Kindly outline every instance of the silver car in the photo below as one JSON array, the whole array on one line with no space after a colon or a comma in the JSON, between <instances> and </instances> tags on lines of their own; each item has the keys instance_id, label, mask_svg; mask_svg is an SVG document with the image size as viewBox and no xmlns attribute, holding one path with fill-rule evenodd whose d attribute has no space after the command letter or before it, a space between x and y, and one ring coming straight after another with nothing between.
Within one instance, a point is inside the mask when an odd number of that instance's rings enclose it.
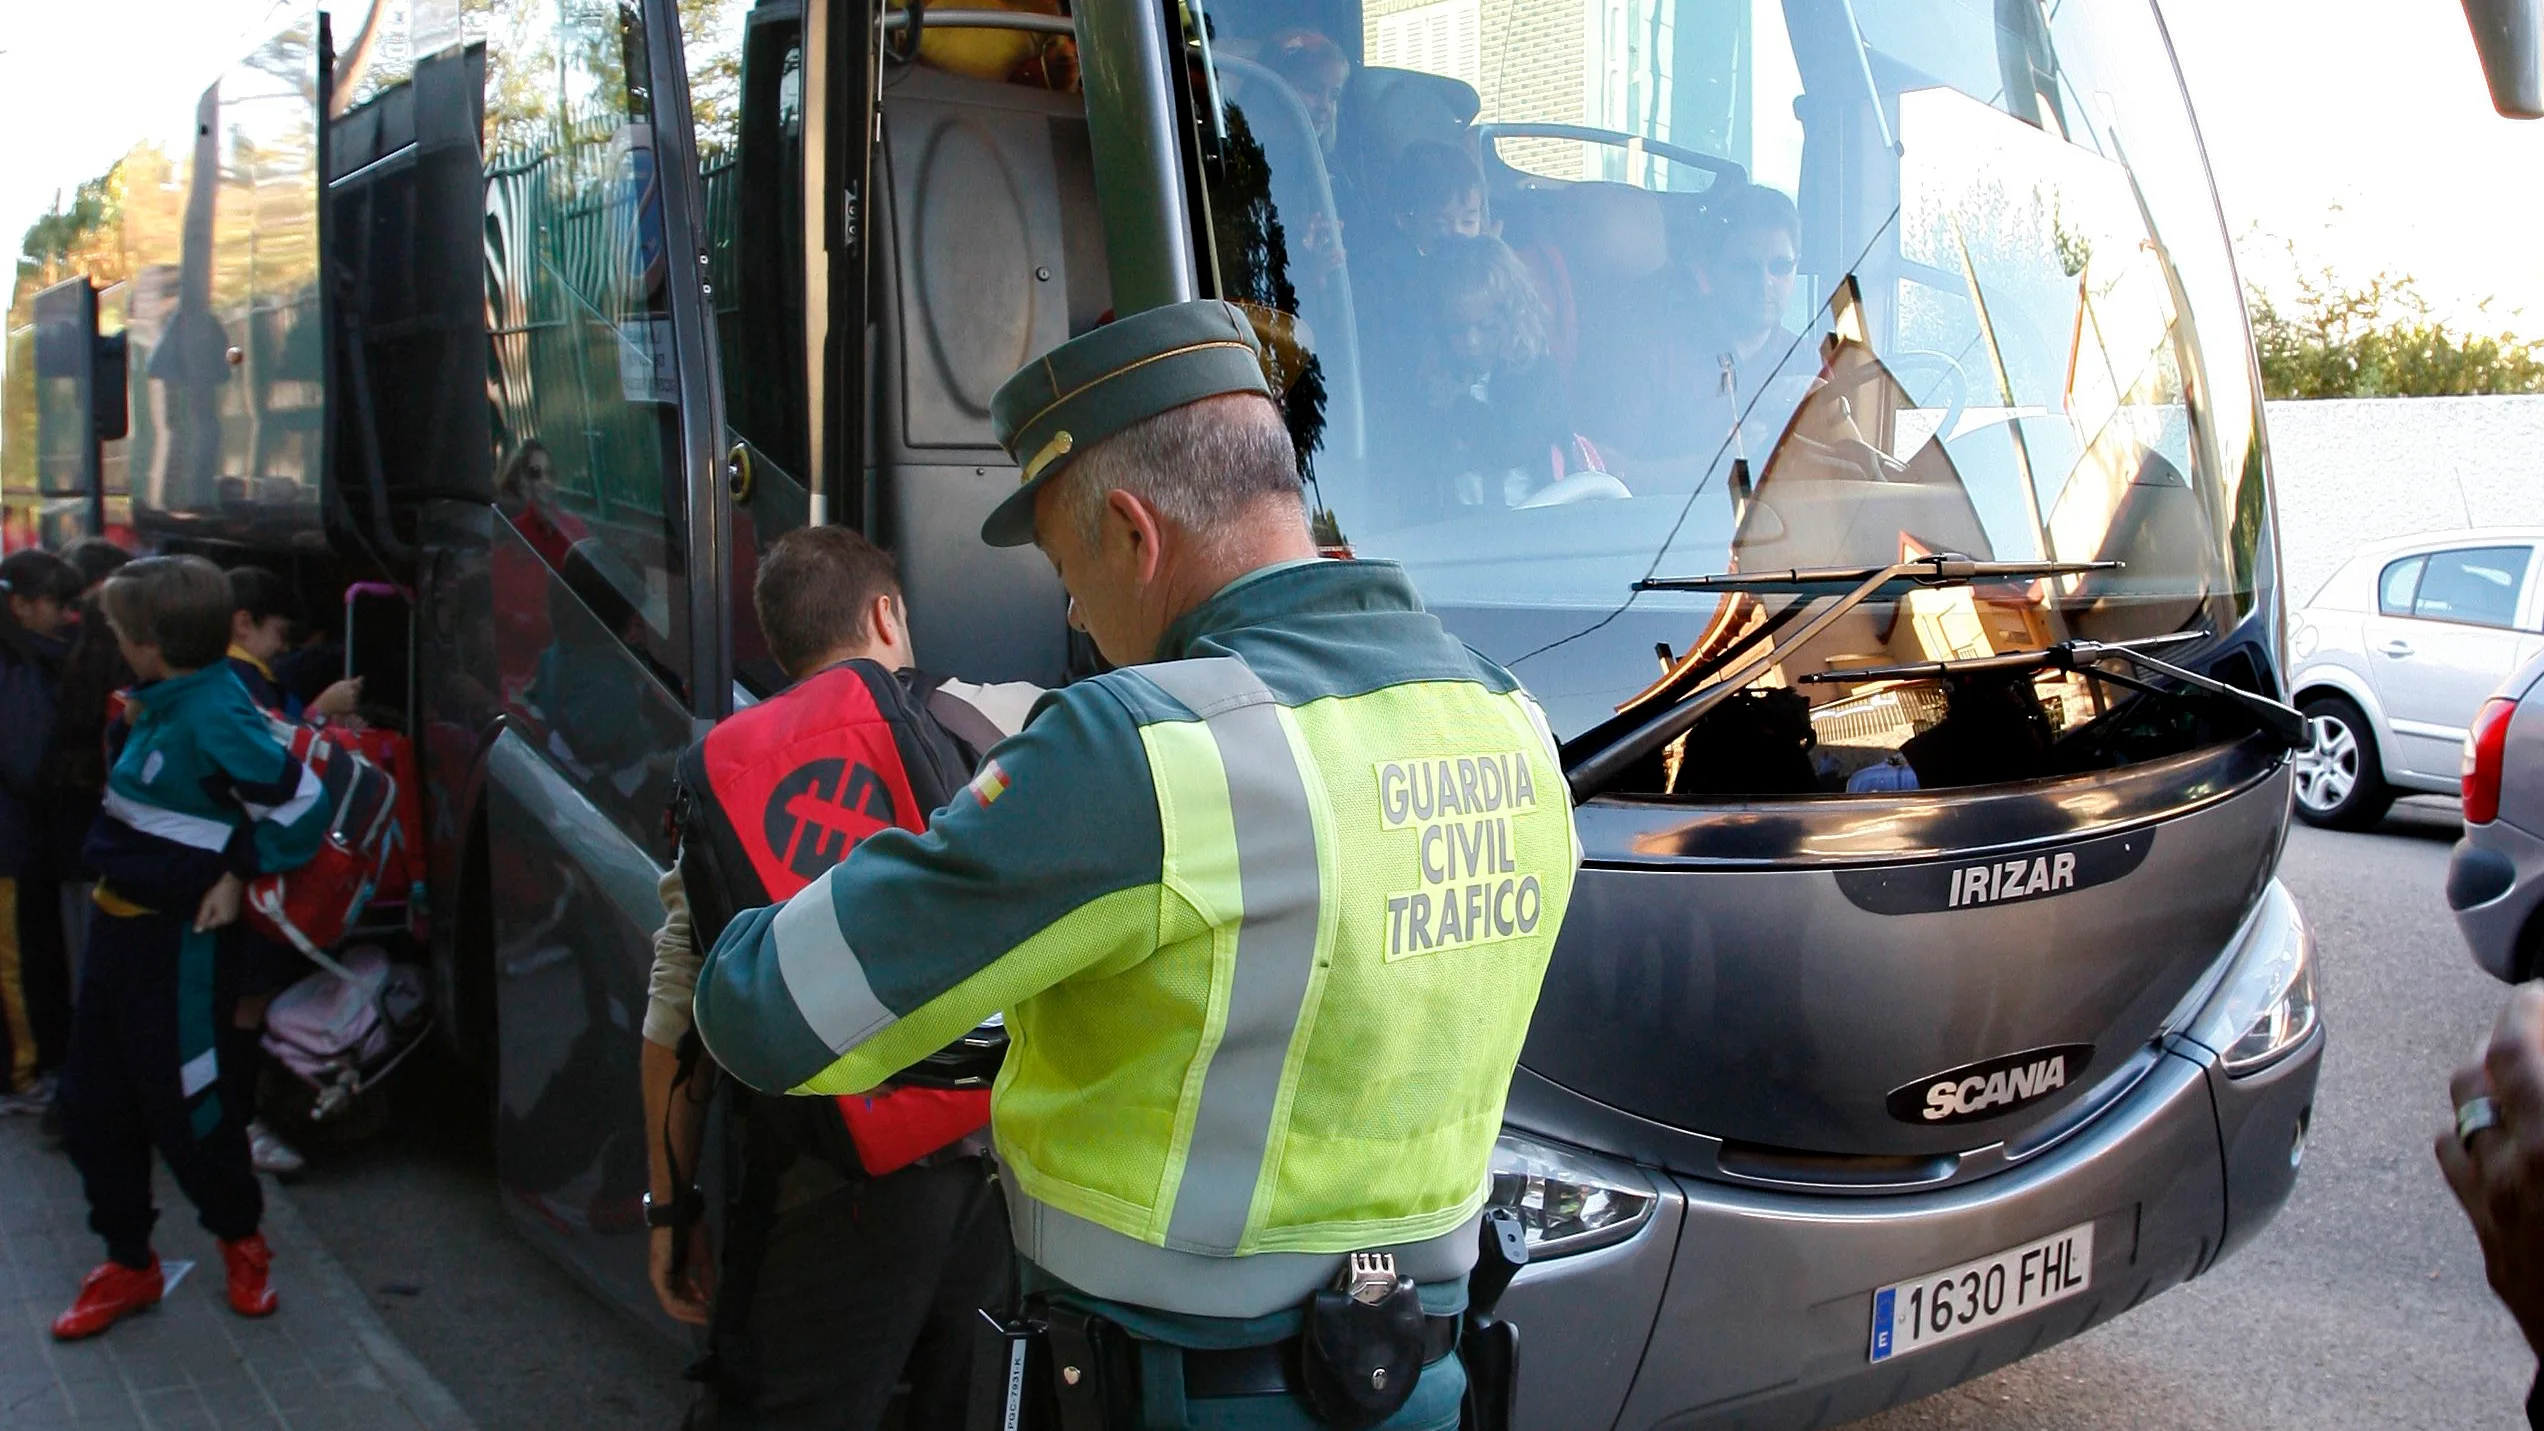
<instances>
[{"instance_id":1,"label":"silver car","mask_svg":"<svg viewBox=\"0 0 2544 1431\"><path fill-rule=\"evenodd\" d=\"M2477 712L2462 754L2466 831L2455 851L2446 888L2448 900L2479 965L2502 980L2517 983L2536 976L2544 942L2544 766L2544 655L2520 668Z\"/></svg>"},{"instance_id":2,"label":"silver car","mask_svg":"<svg viewBox=\"0 0 2544 1431\"><path fill-rule=\"evenodd\" d=\"M2374 824L2401 793L2455 793L2467 728L2488 694L2544 648L2544 586L2535 577L2536 552L2544 545L2544 528L2492 528L2428 534L2364 546L2292 621L2290 648L2295 664L2291 686L2309 722L2311 739L2297 766L2296 811L2311 824L2354 829Z\"/></svg>"}]
</instances>

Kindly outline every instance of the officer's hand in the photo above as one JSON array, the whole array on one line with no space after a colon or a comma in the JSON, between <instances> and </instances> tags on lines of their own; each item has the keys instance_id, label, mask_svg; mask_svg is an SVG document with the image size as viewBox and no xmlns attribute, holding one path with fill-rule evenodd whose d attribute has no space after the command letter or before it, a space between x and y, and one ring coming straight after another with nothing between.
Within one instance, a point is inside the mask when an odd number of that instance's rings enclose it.
<instances>
[{"instance_id":1,"label":"officer's hand","mask_svg":"<svg viewBox=\"0 0 2544 1431\"><path fill-rule=\"evenodd\" d=\"M687 1230L685 1267L674 1267L676 1230L669 1228L650 1229L649 1277L661 1305L671 1318L690 1325L705 1326L709 1319L709 1306L713 1293L714 1265L708 1228L702 1221Z\"/></svg>"},{"instance_id":2,"label":"officer's hand","mask_svg":"<svg viewBox=\"0 0 2544 1431\"><path fill-rule=\"evenodd\" d=\"M208 891L199 905L193 925L195 931L204 932L223 927L239 918L244 884L235 873L225 873L219 882Z\"/></svg>"},{"instance_id":3,"label":"officer's hand","mask_svg":"<svg viewBox=\"0 0 2544 1431\"><path fill-rule=\"evenodd\" d=\"M2457 1106L2480 1094L2496 1102L2498 1126L2475 1133L2468 1146L2459 1142L2453 1128L2439 1135L2435 1149L2445 1177L2472 1224L2482 1248L2490 1285L2519 1323L2531 1345L2544 1349L2544 984L2526 984L2513 991L2479 1064L2457 1071L2450 1092Z\"/></svg>"}]
</instances>

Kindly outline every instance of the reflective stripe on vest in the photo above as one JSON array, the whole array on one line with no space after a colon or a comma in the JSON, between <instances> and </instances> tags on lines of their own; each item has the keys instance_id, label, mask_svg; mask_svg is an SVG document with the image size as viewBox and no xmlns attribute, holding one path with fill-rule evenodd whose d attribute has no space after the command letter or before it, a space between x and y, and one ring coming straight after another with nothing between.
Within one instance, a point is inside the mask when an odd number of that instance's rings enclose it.
<instances>
[{"instance_id":1,"label":"reflective stripe on vest","mask_svg":"<svg viewBox=\"0 0 2544 1431\"><path fill-rule=\"evenodd\" d=\"M1140 667L1137 672L1201 717L1224 775L1228 816L1234 833L1237 888L1242 906L1224 1025L1215 1047L1208 1050L1202 1088L1165 1239L1169 1248L1220 1255L1234 1255L1246 1232L1265 1166L1284 1075L1315 971L1322 894L1317 839L1306 785L1275 695L1249 668L1236 659L1210 657Z\"/></svg>"},{"instance_id":2,"label":"reflective stripe on vest","mask_svg":"<svg viewBox=\"0 0 2544 1431\"><path fill-rule=\"evenodd\" d=\"M846 940L835 911L831 884L837 865L817 878L800 897L790 897L772 921L772 940L785 984L807 1026L835 1054L844 1052L897 1021L894 1014L873 993L859 959Z\"/></svg>"}]
</instances>

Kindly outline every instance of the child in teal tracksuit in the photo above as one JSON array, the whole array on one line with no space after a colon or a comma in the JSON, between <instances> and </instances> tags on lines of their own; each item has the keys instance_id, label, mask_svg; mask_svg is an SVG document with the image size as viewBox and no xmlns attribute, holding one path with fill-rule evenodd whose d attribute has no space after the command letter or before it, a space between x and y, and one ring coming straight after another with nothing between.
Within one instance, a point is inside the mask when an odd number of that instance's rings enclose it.
<instances>
[{"instance_id":1,"label":"child in teal tracksuit","mask_svg":"<svg viewBox=\"0 0 2544 1431\"><path fill-rule=\"evenodd\" d=\"M224 661L231 629L232 595L224 573L199 557L161 557L132 562L108 581L100 604L140 682L128 697L127 728L112 762L103 808L82 853L100 879L60 1096L66 1140L109 1254L52 1329L62 1339L90 1336L159 1300L165 1285L149 1238L154 1221L149 1171L154 1146L221 1246L232 1308L245 1316L266 1316L278 1302L266 1276L271 1256L258 1230L263 1205L245 1134L252 1096L254 1033L234 1029L236 922L246 879L298 867L318 849L329 814L317 777L293 756Z\"/></svg>"}]
</instances>

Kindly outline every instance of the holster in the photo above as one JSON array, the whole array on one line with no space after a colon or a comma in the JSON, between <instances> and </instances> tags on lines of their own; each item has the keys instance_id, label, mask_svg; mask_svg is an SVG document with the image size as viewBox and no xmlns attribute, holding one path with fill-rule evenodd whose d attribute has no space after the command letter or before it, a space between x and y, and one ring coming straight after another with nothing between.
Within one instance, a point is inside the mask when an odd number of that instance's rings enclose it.
<instances>
[{"instance_id":1,"label":"holster","mask_svg":"<svg viewBox=\"0 0 2544 1431\"><path fill-rule=\"evenodd\" d=\"M1461 1411L1461 1431L1512 1431L1516 1410L1520 1348L1519 1327L1496 1316L1499 1300L1528 1258L1523 1226L1517 1214L1505 1207L1488 1210L1481 1222L1479 1259L1469 1278L1469 1304L1460 1340L1468 1390Z\"/></svg>"},{"instance_id":2,"label":"holster","mask_svg":"<svg viewBox=\"0 0 2544 1431\"><path fill-rule=\"evenodd\" d=\"M1049 1380L1057 1431L1106 1431L1133 1426L1138 1413L1136 1352L1129 1334L1106 1319L1058 1302L1039 1305L1034 1318L1044 1323L1049 1359Z\"/></svg>"}]
</instances>

